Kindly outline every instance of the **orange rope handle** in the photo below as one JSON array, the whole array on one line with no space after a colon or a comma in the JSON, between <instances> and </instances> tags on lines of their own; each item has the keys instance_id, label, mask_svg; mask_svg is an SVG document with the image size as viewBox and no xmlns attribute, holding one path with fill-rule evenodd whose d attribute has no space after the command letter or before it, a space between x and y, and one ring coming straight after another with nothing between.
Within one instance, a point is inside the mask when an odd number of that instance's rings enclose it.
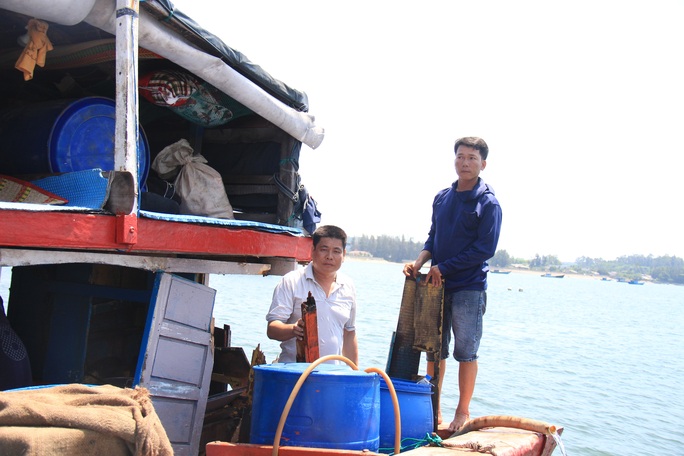
<instances>
[{"instance_id":1,"label":"orange rope handle","mask_svg":"<svg viewBox=\"0 0 684 456\"><path fill-rule=\"evenodd\" d=\"M364 372L374 372L380 374L386 382L389 392L393 402L395 425L395 449L394 454L400 453L401 449L401 422L400 409L397 394L389 376L385 372L378 368L374 367L366 368Z\"/></svg>"}]
</instances>

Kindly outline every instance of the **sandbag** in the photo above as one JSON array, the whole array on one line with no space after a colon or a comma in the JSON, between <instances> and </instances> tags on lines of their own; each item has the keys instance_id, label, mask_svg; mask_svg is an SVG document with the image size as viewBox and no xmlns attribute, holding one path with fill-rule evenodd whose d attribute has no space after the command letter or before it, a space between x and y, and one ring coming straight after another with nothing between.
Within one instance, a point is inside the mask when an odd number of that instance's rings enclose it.
<instances>
[{"instance_id":1,"label":"sandbag","mask_svg":"<svg viewBox=\"0 0 684 456\"><path fill-rule=\"evenodd\" d=\"M85 454L114 455L123 454L139 456L173 456L173 449L171 443L155 410L148 390L144 388L118 388L112 385L90 386L78 384L68 384L42 388L6 391L0 393L0 454L62 455Z\"/></svg>"}]
</instances>

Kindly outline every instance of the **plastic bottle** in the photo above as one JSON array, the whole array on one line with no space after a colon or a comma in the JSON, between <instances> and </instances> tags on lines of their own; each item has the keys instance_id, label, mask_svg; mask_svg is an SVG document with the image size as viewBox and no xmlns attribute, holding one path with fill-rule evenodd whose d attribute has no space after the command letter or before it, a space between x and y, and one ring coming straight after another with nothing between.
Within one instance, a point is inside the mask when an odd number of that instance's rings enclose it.
<instances>
[{"instance_id":1,"label":"plastic bottle","mask_svg":"<svg viewBox=\"0 0 684 456\"><path fill-rule=\"evenodd\" d=\"M417 384L420 384L431 385L431 376L426 374L422 379L417 382Z\"/></svg>"}]
</instances>

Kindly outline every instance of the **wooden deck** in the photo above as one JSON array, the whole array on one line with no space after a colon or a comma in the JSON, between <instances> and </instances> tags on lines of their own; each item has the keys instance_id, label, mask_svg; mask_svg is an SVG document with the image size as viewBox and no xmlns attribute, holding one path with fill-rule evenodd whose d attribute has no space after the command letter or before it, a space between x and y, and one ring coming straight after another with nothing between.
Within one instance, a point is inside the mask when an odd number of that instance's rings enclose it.
<instances>
[{"instance_id":1,"label":"wooden deck","mask_svg":"<svg viewBox=\"0 0 684 456\"><path fill-rule=\"evenodd\" d=\"M499 456L548 456L552 454L556 446L554 439L539 433L520 429L497 427L474 431L455 437L450 437L450 433L443 427L436 433L443 439L442 446L426 446L404 452L416 456L438 456L442 455L463 456L473 456L473 454L495 454ZM243 444L237 444L225 442L211 442L206 445L206 456L269 456L273 454L273 446L269 445ZM315 448L293 447L284 446L278 448L278 454L282 456L316 456L357 455L373 456L382 454L368 451L361 451ZM559 435L563 429L559 429Z\"/></svg>"}]
</instances>

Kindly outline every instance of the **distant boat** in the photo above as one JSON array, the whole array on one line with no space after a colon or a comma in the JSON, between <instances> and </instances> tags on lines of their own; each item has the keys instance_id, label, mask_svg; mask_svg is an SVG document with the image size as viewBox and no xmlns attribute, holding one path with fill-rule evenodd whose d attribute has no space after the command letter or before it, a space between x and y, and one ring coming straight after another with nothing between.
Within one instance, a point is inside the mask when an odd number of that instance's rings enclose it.
<instances>
[{"instance_id":1,"label":"distant boat","mask_svg":"<svg viewBox=\"0 0 684 456\"><path fill-rule=\"evenodd\" d=\"M512 271L505 271L497 269L490 271L491 273L498 274L508 274Z\"/></svg>"},{"instance_id":2,"label":"distant boat","mask_svg":"<svg viewBox=\"0 0 684 456\"><path fill-rule=\"evenodd\" d=\"M631 280L627 283L630 284L639 285L643 285L644 283L645 282L641 281L634 279L635 280Z\"/></svg>"},{"instance_id":3,"label":"distant boat","mask_svg":"<svg viewBox=\"0 0 684 456\"><path fill-rule=\"evenodd\" d=\"M606 277L604 277L600 279L602 280L600 281L611 281L612 279Z\"/></svg>"},{"instance_id":4,"label":"distant boat","mask_svg":"<svg viewBox=\"0 0 684 456\"><path fill-rule=\"evenodd\" d=\"M542 274L541 277L550 278L564 278L564 275L560 274L561 275L556 275L549 273L544 273L546 274Z\"/></svg>"}]
</instances>

